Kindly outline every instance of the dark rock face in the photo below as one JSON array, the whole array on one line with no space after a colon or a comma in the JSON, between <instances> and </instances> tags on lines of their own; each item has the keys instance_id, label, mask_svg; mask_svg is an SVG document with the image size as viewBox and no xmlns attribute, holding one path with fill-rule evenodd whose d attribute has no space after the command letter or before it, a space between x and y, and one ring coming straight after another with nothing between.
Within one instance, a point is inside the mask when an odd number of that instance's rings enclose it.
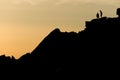
<instances>
[{"instance_id":1,"label":"dark rock face","mask_svg":"<svg viewBox=\"0 0 120 80\"><path fill-rule=\"evenodd\" d=\"M13 58L8 58L4 56L1 56L0 59L0 64L6 64L18 66L19 65L24 67L23 71L32 70L32 71L36 71L39 73L48 73L63 74L61 75L67 74L71 75L78 74L78 76L88 78L103 77L107 77L111 76L116 75L119 70L119 58L120 48L119 50L120 42L120 38L119 40L120 34L120 18L113 18L101 17L103 18L95 19L94 19L90 21L86 21L86 26L85 30L78 32L80 33L72 32L62 32L58 29L53 30L34 50L32 52L22 56L20 59L16 60ZM29 67L30 69L27 68Z\"/></svg>"}]
</instances>

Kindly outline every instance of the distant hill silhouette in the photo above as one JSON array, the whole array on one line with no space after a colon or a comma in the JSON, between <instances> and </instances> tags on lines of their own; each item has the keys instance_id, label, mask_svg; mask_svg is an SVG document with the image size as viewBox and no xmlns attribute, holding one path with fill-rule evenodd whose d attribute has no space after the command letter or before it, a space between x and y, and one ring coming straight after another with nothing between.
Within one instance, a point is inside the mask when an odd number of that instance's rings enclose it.
<instances>
[{"instance_id":1,"label":"distant hill silhouette","mask_svg":"<svg viewBox=\"0 0 120 80\"><path fill-rule=\"evenodd\" d=\"M62 32L58 29L53 30L34 50L30 53L28 53L24 55L17 60L13 57L12 58L4 56L4 55L0 57L0 65L11 65L20 66L24 67L23 70L31 70L35 72L36 71L39 73L51 73L60 74L64 75L69 74L68 78L69 77L71 77L70 75L75 75L80 77L81 78L96 78L94 77L100 78L107 77L111 77L115 75L117 76L119 71L120 66L119 65L120 57L119 59L120 47L120 38L119 40L120 34L120 18L118 17L114 18L102 17L103 18L94 19L90 21L86 21L86 26L85 30L78 32L79 33L73 32ZM30 69L27 68L29 67Z\"/></svg>"}]
</instances>

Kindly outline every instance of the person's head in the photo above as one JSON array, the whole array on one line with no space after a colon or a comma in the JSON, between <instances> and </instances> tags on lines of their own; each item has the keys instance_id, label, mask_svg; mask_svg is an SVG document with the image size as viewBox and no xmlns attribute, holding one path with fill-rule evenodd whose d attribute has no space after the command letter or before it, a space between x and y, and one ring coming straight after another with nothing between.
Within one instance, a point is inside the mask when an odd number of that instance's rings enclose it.
<instances>
[{"instance_id":1,"label":"person's head","mask_svg":"<svg viewBox=\"0 0 120 80\"><path fill-rule=\"evenodd\" d=\"M118 16L119 18L120 16L120 8L118 8L116 13Z\"/></svg>"}]
</instances>

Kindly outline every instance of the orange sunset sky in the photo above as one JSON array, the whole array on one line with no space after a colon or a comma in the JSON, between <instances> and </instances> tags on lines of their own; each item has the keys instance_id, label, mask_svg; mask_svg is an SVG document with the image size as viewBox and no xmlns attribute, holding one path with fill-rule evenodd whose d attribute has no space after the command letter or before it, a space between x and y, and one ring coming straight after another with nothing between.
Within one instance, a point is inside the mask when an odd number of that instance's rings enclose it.
<instances>
[{"instance_id":1,"label":"orange sunset sky","mask_svg":"<svg viewBox=\"0 0 120 80\"><path fill-rule=\"evenodd\" d=\"M73 31L77 32L83 29L85 24L84 24L86 20L90 20L94 18L96 18L96 13L100 10L104 11L103 12L103 16L114 17L116 17L116 10L119 6L120 8L120 0L0 0L0 55L6 54L4 55L10 56L14 55L17 59L18 58L24 54L32 51L52 30L56 28L60 28L61 31Z\"/></svg>"}]
</instances>

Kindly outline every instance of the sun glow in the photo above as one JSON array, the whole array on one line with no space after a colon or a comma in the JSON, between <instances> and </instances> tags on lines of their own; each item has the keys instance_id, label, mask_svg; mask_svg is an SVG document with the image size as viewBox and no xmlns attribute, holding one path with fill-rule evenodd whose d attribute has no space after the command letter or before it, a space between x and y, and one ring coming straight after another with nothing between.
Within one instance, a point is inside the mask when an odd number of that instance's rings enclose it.
<instances>
[{"instance_id":1,"label":"sun glow","mask_svg":"<svg viewBox=\"0 0 120 80\"><path fill-rule=\"evenodd\" d=\"M104 11L103 12L103 16L113 17L116 16L115 12L117 7L119 7L120 1L118 0L110 0L112 1L106 0L0 0L0 54L12 55L13 55L17 58L18 58L22 55L28 52L31 52L52 30L56 28L60 28L62 32L63 31L75 31L77 32L83 29L84 29L85 22L86 20L90 20L94 18L96 18L96 13L100 10Z\"/></svg>"}]
</instances>

